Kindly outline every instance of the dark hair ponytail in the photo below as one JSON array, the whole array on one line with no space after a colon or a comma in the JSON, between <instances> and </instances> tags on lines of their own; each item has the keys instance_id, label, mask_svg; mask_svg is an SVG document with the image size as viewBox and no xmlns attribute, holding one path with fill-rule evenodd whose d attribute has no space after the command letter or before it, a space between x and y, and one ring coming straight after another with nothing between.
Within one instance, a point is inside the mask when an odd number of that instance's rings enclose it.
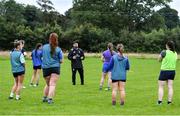
<instances>
[{"instance_id":1,"label":"dark hair ponytail","mask_svg":"<svg viewBox=\"0 0 180 116\"><path fill-rule=\"evenodd\" d=\"M172 41L168 41L166 44L169 48L171 51L175 52L175 43Z\"/></svg>"},{"instance_id":2,"label":"dark hair ponytail","mask_svg":"<svg viewBox=\"0 0 180 116\"><path fill-rule=\"evenodd\" d=\"M37 50L43 45L41 43L37 43L35 49L35 57L37 57Z\"/></svg>"}]
</instances>

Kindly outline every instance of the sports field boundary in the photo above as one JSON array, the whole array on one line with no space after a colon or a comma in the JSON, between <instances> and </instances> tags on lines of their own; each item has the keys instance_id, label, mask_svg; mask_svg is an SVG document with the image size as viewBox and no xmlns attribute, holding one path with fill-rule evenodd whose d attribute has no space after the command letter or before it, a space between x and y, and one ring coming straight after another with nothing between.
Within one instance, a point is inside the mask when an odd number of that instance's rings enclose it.
<instances>
[{"instance_id":1,"label":"sports field boundary","mask_svg":"<svg viewBox=\"0 0 180 116\"><path fill-rule=\"evenodd\" d=\"M139 58L148 59L157 59L159 55L159 54L144 53L125 53L126 56L131 57ZM101 53L85 53L85 56L88 57L99 57L100 58L101 57ZM6 57L4 58L9 57L10 51L0 51L0 57ZM27 52L27 58L30 58L31 54L31 52ZM64 56L67 57L68 53L66 53L68 52L64 53ZM180 59L180 54L178 54L178 59Z\"/></svg>"}]
</instances>

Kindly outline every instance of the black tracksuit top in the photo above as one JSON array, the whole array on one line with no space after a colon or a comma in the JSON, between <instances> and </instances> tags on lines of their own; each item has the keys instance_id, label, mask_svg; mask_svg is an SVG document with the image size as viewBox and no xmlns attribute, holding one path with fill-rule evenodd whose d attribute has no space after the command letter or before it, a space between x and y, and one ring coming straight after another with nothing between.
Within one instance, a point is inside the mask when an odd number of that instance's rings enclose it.
<instances>
[{"instance_id":1,"label":"black tracksuit top","mask_svg":"<svg viewBox=\"0 0 180 116\"><path fill-rule=\"evenodd\" d=\"M71 64L72 68L83 68L82 60L86 59L85 58L83 50L79 48L72 48L69 53L68 55L68 59L71 60ZM73 59L73 56L76 56L76 59Z\"/></svg>"}]
</instances>

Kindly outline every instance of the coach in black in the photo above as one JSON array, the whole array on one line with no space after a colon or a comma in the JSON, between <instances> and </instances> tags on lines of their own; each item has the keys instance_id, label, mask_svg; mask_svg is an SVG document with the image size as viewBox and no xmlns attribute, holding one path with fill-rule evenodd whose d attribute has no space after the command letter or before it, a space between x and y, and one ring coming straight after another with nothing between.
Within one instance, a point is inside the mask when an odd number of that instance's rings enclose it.
<instances>
[{"instance_id":1,"label":"coach in black","mask_svg":"<svg viewBox=\"0 0 180 116\"><path fill-rule=\"evenodd\" d=\"M76 83L76 73L78 70L80 77L81 81L81 85L84 85L84 72L83 67L82 60L86 59L85 58L83 50L78 47L78 43L76 42L74 42L73 45L73 47L70 51L68 55L68 59L71 60L72 75L72 84L75 85Z\"/></svg>"}]
</instances>

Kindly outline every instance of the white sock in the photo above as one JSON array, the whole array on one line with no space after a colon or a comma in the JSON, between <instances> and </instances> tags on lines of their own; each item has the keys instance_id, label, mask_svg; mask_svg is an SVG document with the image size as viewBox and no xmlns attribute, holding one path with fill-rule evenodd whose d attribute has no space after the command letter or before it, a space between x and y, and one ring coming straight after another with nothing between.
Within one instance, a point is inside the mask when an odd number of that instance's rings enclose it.
<instances>
[{"instance_id":1,"label":"white sock","mask_svg":"<svg viewBox=\"0 0 180 116\"><path fill-rule=\"evenodd\" d=\"M13 97L14 95L14 93L12 91L10 94L10 97Z\"/></svg>"},{"instance_id":2,"label":"white sock","mask_svg":"<svg viewBox=\"0 0 180 116\"><path fill-rule=\"evenodd\" d=\"M16 99L19 99L20 97L20 95L16 95Z\"/></svg>"}]
</instances>

